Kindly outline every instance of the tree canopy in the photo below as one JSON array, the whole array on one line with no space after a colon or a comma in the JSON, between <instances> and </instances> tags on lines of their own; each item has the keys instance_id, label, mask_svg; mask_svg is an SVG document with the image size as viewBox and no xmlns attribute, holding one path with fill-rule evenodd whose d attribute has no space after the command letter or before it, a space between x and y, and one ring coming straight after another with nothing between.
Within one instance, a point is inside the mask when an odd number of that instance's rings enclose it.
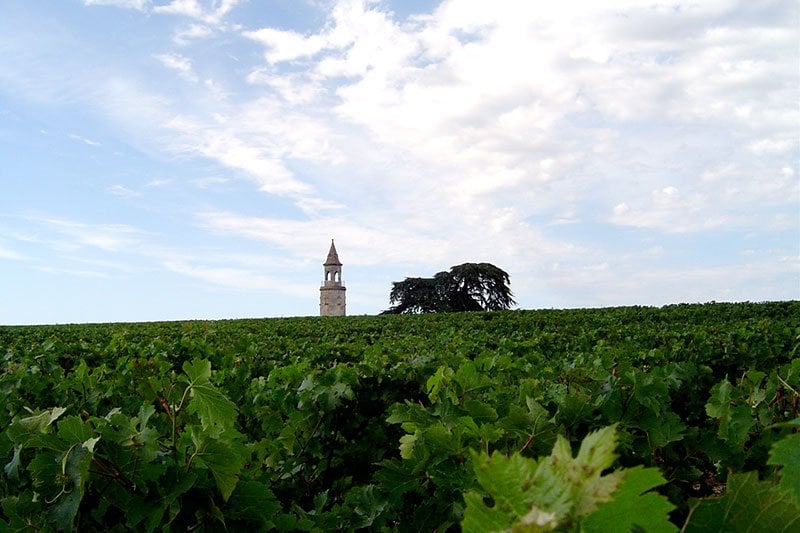
<instances>
[{"instance_id":1,"label":"tree canopy","mask_svg":"<svg viewBox=\"0 0 800 533\"><path fill-rule=\"evenodd\" d=\"M391 314L498 310L507 309L515 304L509 285L510 281L507 272L489 263L465 263L453 267L448 271L439 272L431 278L410 277L400 282L394 282L390 294L391 308L383 312Z\"/></svg>"}]
</instances>

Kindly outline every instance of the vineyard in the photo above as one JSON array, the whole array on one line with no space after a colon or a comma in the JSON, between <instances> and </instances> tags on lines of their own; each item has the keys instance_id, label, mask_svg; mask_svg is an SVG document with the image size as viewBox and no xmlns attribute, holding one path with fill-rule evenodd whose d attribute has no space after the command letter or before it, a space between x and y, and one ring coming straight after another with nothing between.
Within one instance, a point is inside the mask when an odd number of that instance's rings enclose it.
<instances>
[{"instance_id":1,"label":"vineyard","mask_svg":"<svg viewBox=\"0 0 800 533\"><path fill-rule=\"evenodd\" d=\"M800 531L800 301L600 309L116 324L0 327L0 465L0 531L238 531L396 530L401 531Z\"/></svg>"}]
</instances>

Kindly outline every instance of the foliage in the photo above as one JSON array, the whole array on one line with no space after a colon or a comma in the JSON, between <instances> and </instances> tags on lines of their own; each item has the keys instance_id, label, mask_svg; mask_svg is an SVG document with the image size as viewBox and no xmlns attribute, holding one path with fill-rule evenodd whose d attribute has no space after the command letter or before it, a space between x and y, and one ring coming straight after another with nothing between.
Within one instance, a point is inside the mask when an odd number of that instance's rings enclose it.
<instances>
[{"instance_id":1,"label":"foliage","mask_svg":"<svg viewBox=\"0 0 800 533\"><path fill-rule=\"evenodd\" d=\"M774 480L758 480L758 472L738 473L729 473L726 492L720 497L692 501L690 517L687 521L684 531L752 531L757 530L786 532L797 531L800 526L800 500L796 489L800 483L798 449L800 434L792 434L775 443L770 454L769 464L782 465L777 484ZM794 421L795 425L800 425L800 419Z\"/></svg>"},{"instance_id":2,"label":"foliage","mask_svg":"<svg viewBox=\"0 0 800 533\"><path fill-rule=\"evenodd\" d=\"M401 282L394 282L390 295L390 303L395 304L385 314L413 313L432 313L442 311L449 308L446 291L448 284L442 278L448 278L448 273L442 272L431 278L410 277Z\"/></svg>"},{"instance_id":3,"label":"foliage","mask_svg":"<svg viewBox=\"0 0 800 533\"><path fill-rule=\"evenodd\" d=\"M614 462L616 442L615 425L588 434L582 442L577 456L573 458L568 442L560 436L550 456L535 460L526 458L517 453L510 455L475 453L475 475L485 493L470 491L465 495L466 507L462 524L465 533L503 531L522 532L578 530L588 532L677 531L677 527L667 517L674 507L665 496L650 491L666 482L657 469L639 466L607 472ZM800 504L795 493L798 481L797 433L774 443L769 463L783 466L777 476L781 480L758 480L758 472L730 473L725 493L718 497L692 500L690 513L681 531L751 531L755 530L794 531L800 526Z\"/></svg>"},{"instance_id":4,"label":"foliage","mask_svg":"<svg viewBox=\"0 0 800 533\"><path fill-rule=\"evenodd\" d=\"M491 456L481 454L475 458L475 474L486 495L473 491L464 495L467 506L464 514L463 529L466 533L492 531L545 531L579 528L586 531L631 531L634 527L644 528L648 531L673 531L678 529L668 521L668 513L675 507L663 496L643 493L666 482L656 469L639 467L603 473L614 464L616 443L616 426L609 426L585 436L577 456L573 457L568 441L559 436L550 456L536 461L517 454L507 457L496 452ZM487 506L484 500L488 497L493 505ZM645 508L650 511L645 515L640 511Z\"/></svg>"},{"instance_id":5,"label":"foliage","mask_svg":"<svg viewBox=\"0 0 800 533\"><path fill-rule=\"evenodd\" d=\"M789 496L800 506L800 434L794 434L774 444L773 445L767 464L783 466L780 479L780 488L785 494ZM800 418L794 421L796 425L800 426Z\"/></svg>"},{"instance_id":6,"label":"foliage","mask_svg":"<svg viewBox=\"0 0 800 533\"><path fill-rule=\"evenodd\" d=\"M465 263L451 267L449 272L440 272L431 278L407 278L401 282L394 282L390 295L390 303L394 305L384 313L390 314L505 310L515 304L509 285L510 281L507 272L489 263Z\"/></svg>"},{"instance_id":7,"label":"foliage","mask_svg":"<svg viewBox=\"0 0 800 533\"><path fill-rule=\"evenodd\" d=\"M796 510L800 485L797 432L800 383L800 305L796 301L761 304L720 304L592 310L508 311L481 313L21 327L0 327L0 530L85 530L272 529L284 531L355 529L442 530L481 529L484 517L506 529L533 530L534 526L601 531L671 528L701 529L707 524L727 530L751 527L753 516L788 517Z\"/></svg>"}]
</instances>

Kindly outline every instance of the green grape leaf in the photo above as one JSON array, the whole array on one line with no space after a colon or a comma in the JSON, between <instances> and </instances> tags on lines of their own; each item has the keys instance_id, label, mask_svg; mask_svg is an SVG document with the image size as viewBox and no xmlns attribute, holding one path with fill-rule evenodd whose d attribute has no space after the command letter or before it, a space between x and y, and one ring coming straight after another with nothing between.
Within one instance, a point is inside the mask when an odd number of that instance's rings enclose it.
<instances>
[{"instance_id":1,"label":"green grape leaf","mask_svg":"<svg viewBox=\"0 0 800 533\"><path fill-rule=\"evenodd\" d=\"M630 374L633 382L633 395L638 403L646 407L656 414L661 414L665 407L669 401L669 393L666 381L660 376L634 369Z\"/></svg>"},{"instance_id":2,"label":"green grape leaf","mask_svg":"<svg viewBox=\"0 0 800 533\"><path fill-rule=\"evenodd\" d=\"M707 415L720 420L720 435L726 435L730 416L731 400L730 395L733 388L729 381L726 379L713 386L710 392L711 396L705 407Z\"/></svg>"},{"instance_id":3,"label":"green grape leaf","mask_svg":"<svg viewBox=\"0 0 800 533\"><path fill-rule=\"evenodd\" d=\"M511 405L508 414L499 420L497 425L505 431L517 435L521 446L528 438L533 445L528 448L529 452L537 448L540 452L552 448L556 438L557 427L548 411L532 398L526 397L527 410L517 405Z\"/></svg>"},{"instance_id":4,"label":"green grape leaf","mask_svg":"<svg viewBox=\"0 0 800 533\"><path fill-rule=\"evenodd\" d=\"M259 522L263 529L271 529L276 527L271 520L280 512L281 508L279 503L267 485L256 481L243 481L236 487L224 510L226 516L233 518L245 518Z\"/></svg>"},{"instance_id":5,"label":"green grape leaf","mask_svg":"<svg viewBox=\"0 0 800 533\"><path fill-rule=\"evenodd\" d=\"M780 473L780 480L779 485L780 489L794 498L797 503L800 503L800 434L792 434L773 444L767 464L782 466Z\"/></svg>"},{"instance_id":6,"label":"green grape leaf","mask_svg":"<svg viewBox=\"0 0 800 533\"><path fill-rule=\"evenodd\" d=\"M58 436L69 445L85 442L93 437L93 430L90 424L84 421L78 416L70 416L59 421L57 424L58 431L57 432Z\"/></svg>"},{"instance_id":7,"label":"green grape leaf","mask_svg":"<svg viewBox=\"0 0 800 533\"><path fill-rule=\"evenodd\" d=\"M658 415L648 412L639 420L637 426L646 432L651 446L655 448L661 448L672 442L683 440L686 428L678 415L671 411L667 411Z\"/></svg>"},{"instance_id":8,"label":"green grape leaf","mask_svg":"<svg viewBox=\"0 0 800 533\"><path fill-rule=\"evenodd\" d=\"M492 422L498 419L497 411L489 404L473 399L467 399L464 403L464 408L468 415L477 422Z\"/></svg>"},{"instance_id":9,"label":"green grape leaf","mask_svg":"<svg viewBox=\"0 0 800 533\"><path fill-rule=\"evenodd\" d=\"M612 533L629 533L636 528L649 532L669 532L676 531L677 527L669 521L669 512L675 508L667 498L656 493L648 491L666 482L657 469L638 466L624 471L624 477L618 491L613 494L613 500L600 506L582 522L585 532Z\"/></svg>"},{"instance_id":10,"label":"green grape leaf","mask_svg":"<svg viewBox=\"0 0 800 533\"><path fill-rule=\"evenodd\" d=\"M404 493L412 491L419 486L419 482L414 471L414 466L407 461L385 460L380 463L381 469L376 473L375 478L383 488L389 492L390 497L399 497Z\"/></svg>"},{"instance_id":11,"label":"green grape leaf","mask_svg":"<svg viewBox=\"0 0 800 533\"><path fill-rule=\"evenodd\" d=\"M391 424L400 424L405 431L412 432L417 429L426 427L438 420L437 418L427 411L421 405L412 403L407 400L402 404L395 404L390 409L390 416L385 420Z\"/></svg>"},{"instance_id":12,"label":"green grape leaf","mask_svg":"<svg viewBox=\"0 0 800 533\"><path fill-rule=\"evenodd\" d=\"M463 393L480 389L491 385L491 381L487 376L480 374L474 362L470 360L466 360L459 367L454 376L454 380L460 387L460 392Z\"/></svg>"},{"instance_id":13,"label":"green grape leaf","mask_svg":"<svg viewBox=\"0 0 800 533\"><path fill-rule=\"evenodd\" d=\"M537 466L536 461L517 454L508 456L495 452L491 456L474 454L473 458L475 474L479 483L495 499L495 507L507 508L516 516L522 516L528 512L530 500L529 491L534 482Z\"/></svg>"},{"instance_id":14,"label":"green grape leaf","mask_svg":"<svg viewBox=\"0 0 800 533\"><path fill-rule=\"evenodd\" d=\"M728 433L728 440L735 448L742 448L747 441L751 430L755 426L756 422L752 414L750 407L746 405L740 405L732 408L730 416L730 423Z\"/></svg>"},{"instance_id":15,"label":"green grape leaf","mask_svg":"<svg viewBox=\"0 0 800 533\"><path fill-rule=\"evenodd\" d=\"M206 360L196 360L184 363L182 368L190 380L191 400L188 406L189 412L196 413L199 417L204 430L209 431L215 426L222 428L229 428L233 426L237 413L236 406L216 387L210 382L211 370L211 363Z\"/></svg>"},{"instance_id":16,"label":"green grape leaf","mask_svg":"<svg viewBox=\"0 0 800 533\"><path fill-rule=\"evenodd\" d=\"M599 475L602 470L611 467L617 456L615 452L617 441L615 424L591 433L584 438L579 449L580 450L574 461L581 465L588 476Z\"/></svg>"},{"instance_id":17,"label":"green grape leaf","mask_svg":"<svg viewBox=\"0 0 800 533\"><path fill-rule=\"evenodd\" d=\"M452 429L446 426L441 421L433 424L422 431L422 435L426 446L434 453L444 452L446 454L454 454L460 451L461 442L460 438L465 429L468 431L467 423L460 418L457 425ZM469 420L477 433L477 428L469 418Z\"/></svg>"},{"instance_id":18,"label":"green grape leaf","mask_svg":"<svg viewBox=\"0 0 800 533\"><path fill-rule=\"evenodd\" d=\"M399 448L401 457L404 459L409 459L413 457L413 453L415 444L422 433L418 430L412 434L408 434L401 436L400 440L400 444Z\"/></svg>"},{"instance_id":19,"label":"green grape leaf","mask_svg":"<svg viewBox=\"0 0 800 533\"><path fill-rule=\"evenodd\" d=\"M745 404L735 406L731 396L734 388L726 378L711 389L711 397L705 406L707 415L719 420L718 436L735 448L742 448L748 439L750 431L756 422L753 417L749 406Z\"/></svg>"},{"instance_id":20,"label":"green grape leaf","mask_svg":"<svg viewBox=\"0 0 800 533\"><path fill-rule=\"evenodd\" d=\"M131 443L137 447L141 458L144 462L148 462L152 461L158 456L159 450L158 439L159 435L156 430L146 426L150 418L155 412L153 405L142 405L139 410L138 415L138 434L132 433Z\"/></svg>"},{"instance_id":21,"label":"green grape leaf","mask_svg":"<svg viewBox=\"0 0 800 533\"><path fill-rule=\"evenodd\" d=\"M12 481L18 481L19 477L20 457L22 446L19 445L14 447L14 452L11 461L4 466L4 471L8 477Z\"/></svg>"},{"instance_id":22,"label":"green grape leaf","mask_svg":"<svg viewBox=\"0 0 800 533\"><path fill-rule=\"evenodd\" d=\"M18 532L28 530L44 530L45 520L41 512L41 503L37 495L31 491L27 491L15 496L6 496L0 500L0 506L2 510L9 522L4 522L0 519L0 532Z\"/></svg>"},{"instance_id":23,"label":"green grape leaf","mask_svg":"<svg viewBox=\"0 0 800 533\"><path fill-rule=\"evenodd\" d=\"M490 507L486 505L482 496L474 491L469 491L464 496L466 507L463 519L461 526L464 533L479 533L503 531L508 530L514 521L515 517L511 511L495 506Z\"/></svg>"},{"instance_id":24,"label":"green grape leaf","mask_svg":"<svg viewBox=\"0 0 800 533\"><path fill-rule=\"evenodd\" d=\"M126 512L127 526L137 531L145 531L150 533L156 530L168 530L169 525L177 515L180 508L179 501L180 496L190 490L196 481L196 476L191 472L187 472L181 468L170 467L159 480L158 489L159 497L155 506L151 500L134 495L127 503ZM165 512L167 516L165 521Z\"/></svg>"},{"instance_id":25,"label":"green grape leaf","mask_svg":"<svg viewBox=\"0 0 800 533\"><path fill-rule=\"evenodd\" d=\"M554 465L554 469L560 469L563 473L577 488L577 500L574 512L575 516L583 516L592 512L596 507L598 503L608 501L621 482L622 475L618 473L602 475L603 471L612 465L616 457L615 450L617 441L615 424L589 434L582 442L577 457L573 460L569 451L569 446L564 439L559 439L564 442L564 451L569 454L569 460Z\"/></svg>"},{"instance_id":26,"label":"green grape leaf","mask_svg":"<svg viewBox=\"0 0 800 533\"><path fill-rule=\"evenodd\" d=\"M223 500L227 501L238 483L239 475L245 464L245 449L240 443L215 439L203 434L199 428L191 427L191 439L196 448L192 459L204 466L211 472L222 495Z\"/></svg>"},{"instance_id":27,"label":"green grape leaf","mask_svg":"<svg viewBox=\"0 0 800 533\"><path fill-rule=\"evenodd\" d=\"M619 488L625 476L624 471L602 474L615 462L616 424L589 434L583 441L576 457L573 457L569 442L562 437L558 438L550 456L536 461L516 453L508 457L496 452L491 455L473 453L473 464L477 480L488 496L487 502L477 491L465 493L466 508L462 525L464 531L536 531L570 527L595 511L598 505L608 502ZM652 479L640 479L635 473L628 491L640 493L652 487ZM659 477L658 485L664 481Z\"/></svg>"},{"instance_id":28,"label":"green grape leaf","mask_svg":"<svg viewBox=\"0 0 800 533\"><path fill-rule=\"evenodd\" d=\"M33 477L34 485L42 494L47 505L47 517L49 521L54 522L57 528L63 530L71 528L83 497L86 483L89 477L89 470L92 454L85 446L76 444L60 454L49 450L38 453L30 462L28 468Z\"/></svg>"},{"instance_id":29,"label":"green grape leaf","mask_svg":"<svg viewBox=\"0 0 800 533\"><path fill-rule=\"evenodd\" d=\"M387 504L385 500L376 494L375 485L368 485L366 486L356 487L349 491L345 499L345 504L351 508L358 519L351 522L348 526L357 529L371 527L383 511Z\"/></svg>"},{"instance_id":30,"label":"green grape leaf","mask_svg":"<svg viewBox=\"0 0 800 533\"><path fill-rule=\"evenodd\" d=\"M491 455L473 453L473 461L476 477L491 499L490 507L477 492L468 492L465 496L466 507L462 527L465 532L505 531L519 525L553 528L568 515L572 507L574 487L552 469L552 458L545 458L538 463L517 453L508 457L496 452Z\"/></svg>"},{"instance_id":31,"label":"green grape leaf","mask_svg":"<svg viewBox=\"0 0 800 533\"><path fill-rule=\"evenodd\" d=\"M449 387L450 382L455 372L451 368L444 366L440 366L434 374L427 380L426 385L427 394L432 402L437 402L440 391L446 391L446 395L453 403L457 402L457 397L453 391Z\"/></svg>"},{"instance_id":32,"label":"green grape leaf","mask_svg":"<svg viewBox=\"0 0 800 533\"><path fill-rule=\"evenodd\" d=\"M565 390L562 397L559 392L559 395L552 399L558 404L558 410L556 416L558 421L565 426L569 426L580 422L584 420L588 417L594 408L591 398L586 392L576 386L568 395Z\"/></svg>"},{"instance_id":33,"label":"green grape leaf","mask_svg":"<svg viewBox=\"0 0 800 533\"><path fill-rule=\"evenodd\" d=\"M78 511L82 497L81 493L75 492L71 492L61 496L48 512L48 520L55 523L59 530L70 530L75 517Z\"/></svg>"},{"instance_id":34,"label":"green grape leaf","mask_svg":"<svg viewBox=\"0 0 800 533\"><path fill-rule=\"evenodd\" d=\"M59 450L63 449L63 443L56 437L50 434L52 424L62 415L66 412L66 408L56 407L50 410L44 411L36 415L19 419L13 422L6 431L8 438L15 444L20 445L24 448L32 447L47 448L55 450Z\"/></svg>"},{"instance_id":35,"label":"green grape leaf","mask_svg":"<svg viewBox=\"0 0 800 533\"><path fill-rule=\"evenodd\" d=\"M789 532L797 531L800 526L800 507L789 494L778 489L776 485L767 481L759 481L756 471L741 474L731 473L728 477L727 489L722 497L705 499L693 502L684 531L689 532L726 531L752 531Z\"/></svg>"}]
</instances>

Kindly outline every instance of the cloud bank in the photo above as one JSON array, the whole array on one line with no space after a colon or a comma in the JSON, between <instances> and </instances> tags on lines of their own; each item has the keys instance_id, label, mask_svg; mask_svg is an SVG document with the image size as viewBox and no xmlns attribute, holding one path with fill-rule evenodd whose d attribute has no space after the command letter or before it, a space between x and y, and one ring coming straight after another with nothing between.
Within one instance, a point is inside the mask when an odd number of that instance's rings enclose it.
<instances>
[{"instance_id":1,"label":"cloud bank","mask_svg":"<svg viewBox=\"0 0 800 533\"><path fill-rule=\"evenodd\" d=\"M645 304L718 299L780 299L800 297L799 205L800 95L795 3L782 1L677 3L618 0L596 3L445 0L413 14L402 3L345 0L297 5L314 13L308 20L274 18L266 8L232 0L199 1L85 0L86 10L112 5L158 21L160 29L149 49L138 51L142 69L121 68L71 81L57 69L14 76L17 86L53 97L41 79L60 80L68 90L60 99L91 110L138 151L185 165L186 174L120 177L100 187L106 197L143 209L178 201L182 231L191 231L203 250L227 250L210 261L168 228L156 233L147 224L70 221L53 213L49 227L76 238L87 227L96 227L98 240L77 239L76 244L114 252L112 244L147 236L148 244L138 252L148 265L214 285L302 294L306 276L312 278L308 300L313 315L314 278L332 236L362 295L362 312L377 312L391 282L407 275L427 275L465 261L490 261L508 270L522 307ZM112 150L101 136L84 130L72 138L99 150ZM294 266L262 260L256 270L249 254L259 249ZM18 260L11 239L2 255Z\"/></svg>"}]
</instances>

